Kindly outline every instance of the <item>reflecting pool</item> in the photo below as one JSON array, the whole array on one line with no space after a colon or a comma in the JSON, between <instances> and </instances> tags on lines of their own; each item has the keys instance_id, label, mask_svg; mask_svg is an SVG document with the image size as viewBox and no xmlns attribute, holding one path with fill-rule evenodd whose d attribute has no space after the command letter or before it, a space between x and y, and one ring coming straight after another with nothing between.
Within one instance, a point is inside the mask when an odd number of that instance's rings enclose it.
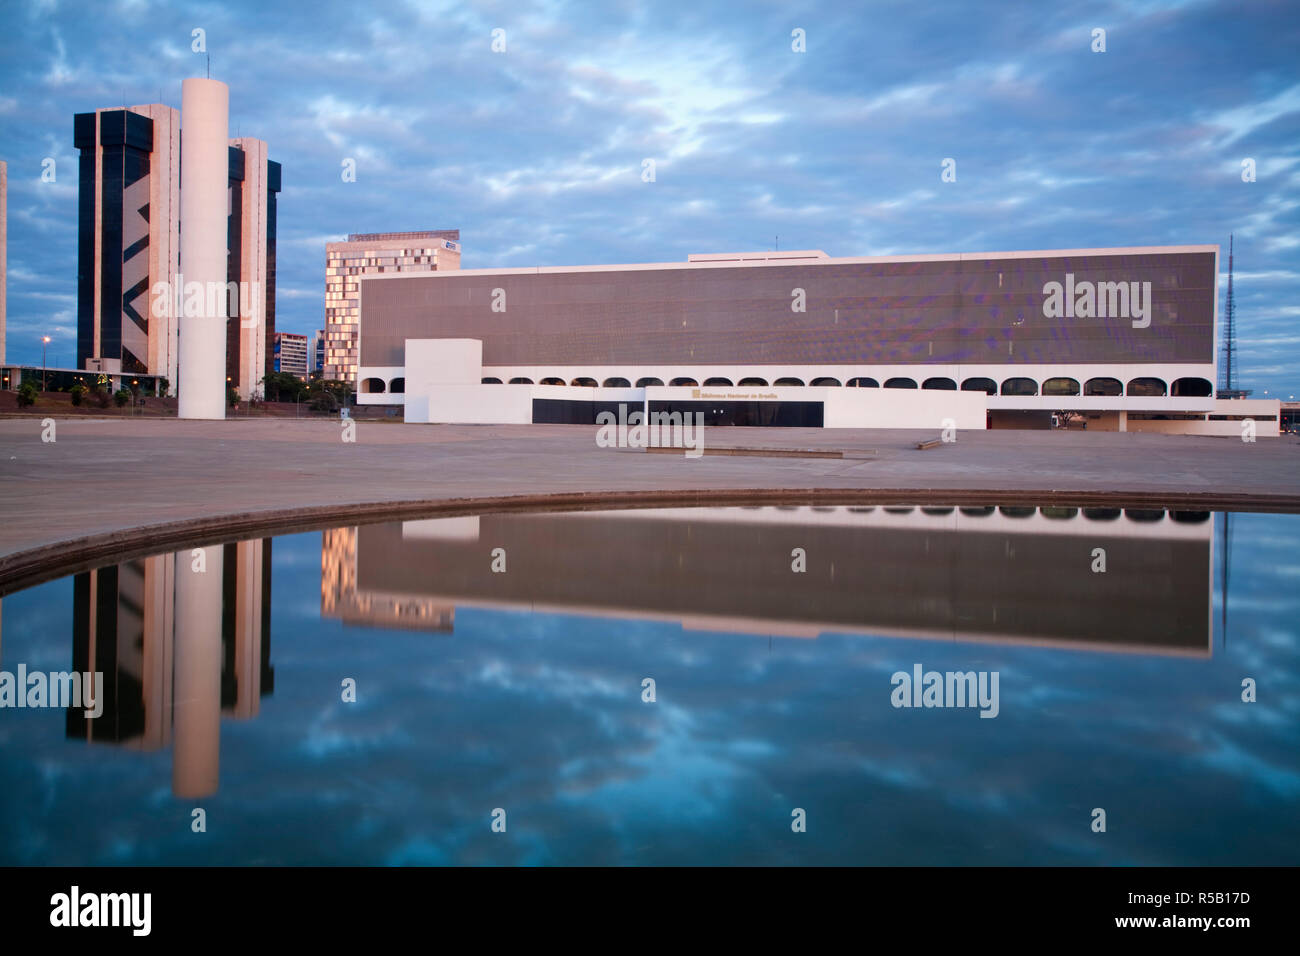
<instances>
[{"instance_id":1,"label":"reflecting pool","mask_svg":"<svg viewBox=\"0 0 1300 956\"><path fill-rule=\"evenodd\" d=\"M790 506L485 515L361 525L133 558L5 595L0 603L0 864L1300 864L1300 516L1123 509ZM90 674L77 707L54 691L58 674Z\"/></svg>"}]
</instances>

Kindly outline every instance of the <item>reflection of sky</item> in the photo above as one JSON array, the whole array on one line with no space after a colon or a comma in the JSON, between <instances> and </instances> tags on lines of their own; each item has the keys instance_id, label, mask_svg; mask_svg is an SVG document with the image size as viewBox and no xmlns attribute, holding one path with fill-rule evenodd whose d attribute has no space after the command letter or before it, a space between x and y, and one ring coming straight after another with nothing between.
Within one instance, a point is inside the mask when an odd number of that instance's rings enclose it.
<instances>
[{"instance_id":1,"label":"reflection of sky","mask_svg":"<svg viewBox=\"0 0 1300 956\"><path fill-rule=\"evenodd\" d=\"M171 797L171 755L66 741L61 711L0 710L0 863L946 863L1295 864L1300 861L1300 687L1297 648L1300 517L1234 516L1229 634L1210 660L830 635L809 641L688 632L673 624L458 609L453 635L349 627L319 615L320 534L297 535L274 543L272 651L276 690L251 722L222 719L221 790L206 801L208 833L190 833L190 804ZM71 583L66 579L3 599L2 667L64 669L71 658ZM988 721L971 710L894 710L889 675L918 663L935 670L999 670L1002 714ZM1258 682L1259 703L1240 704L1240 681L1248 675ZM358 703L339 701L342 678L357 679ZM1090 832L1093 807L1107 809L1108 833ZM492 810L507 810L508 833L490 832ZM658 702L641 702L641 679L656 679ZM809 814L806 834L789 830L795 806Z\"/></svg>"}]
</instances>

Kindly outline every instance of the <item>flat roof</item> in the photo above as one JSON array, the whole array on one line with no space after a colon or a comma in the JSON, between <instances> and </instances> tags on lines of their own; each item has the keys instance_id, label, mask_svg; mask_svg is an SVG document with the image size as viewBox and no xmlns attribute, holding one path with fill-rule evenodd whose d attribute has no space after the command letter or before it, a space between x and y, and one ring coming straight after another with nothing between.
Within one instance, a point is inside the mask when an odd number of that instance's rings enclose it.
<instances>
[{"instance_id":1,"label":"flat roof","mask_svg":"<svg viewBox=\"0 0 1300 956\"><path fill-rule=\"evenodd\" d=\"M950 262L1073 257L1079 256L1208 253L1218 255L1220 247L1216 244L1095 248L851 257L829 257L817 250L792 251L787 253L710 253L693 254L685 261L644 263L468 269L424 272L364 274L356 277L365 281L414 278L441 279L468 276L643 271L745 267L749 268L913 262Z\"/></svg>"}]
</instances>

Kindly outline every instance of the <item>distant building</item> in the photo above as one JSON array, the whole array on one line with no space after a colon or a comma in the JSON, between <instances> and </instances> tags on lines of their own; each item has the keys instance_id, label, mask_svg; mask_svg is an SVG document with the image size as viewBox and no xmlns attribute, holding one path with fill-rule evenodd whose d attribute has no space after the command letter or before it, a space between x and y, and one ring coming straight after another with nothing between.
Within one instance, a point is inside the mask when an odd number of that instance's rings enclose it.
<instances>
[{"instance_id":1,"label":"distant building","mask_svg":"<svg viewBox=\"0 0 1300 956\"><path fill-rule=\"evenodd\" d=\"M324 329L315 332L310 339L308 349L308 370L309 374L322 371L324 366L326 336Z\"/></svg>"},{"instance_id":2,"label":"distant building","mask_svg":"<svg viewBox=\"0 0 1300 956\"><path fill-rule=\"evenodd\" d=\"M7 164L0 160L0 365L4 365L6 349L6 294L7 272Z\"/></svg>"},{"instance_id":3,"label":"distant building","mask_svg":"<svg viewBox=\"0 0 1300 956\"><path fill-rule=\"evenodd\" d=\"M77 367L98 372L159 375L178 383L178 282L186 282L180 271L180 111L159 103L75 114L74 143L79 151L78 309ZM253 394L270 365L275 316L276 196L281 187L281 165L268 160L266 142L246 137L229 141L227 248L227 302L226 376L245 399Z\"/></svg>"},{"instance_id":4,"label":"distant building","mask_svg":"<svg viewBox=\"0 0 1300 956\"><path fill-rule=\"evenodd\" d=\"M308 373L308 336L291 333L275 333L273 339L273 350L272 371L290 373L306 380Z\"/></svg>"},{"instance_id":5,"label":"distant building","mask_svg":"<svg viewBox=\"0 0 1300 956\"><path fill-rule=\"evenodd\" d=\"M326 333L324 377L356 384L359 356L358 333L358 277L362 275L408 273L458 270L460 266L459 229L434 231L350 234L347 242L327 243L326 296Z\"/></svg>"}]
</instances>

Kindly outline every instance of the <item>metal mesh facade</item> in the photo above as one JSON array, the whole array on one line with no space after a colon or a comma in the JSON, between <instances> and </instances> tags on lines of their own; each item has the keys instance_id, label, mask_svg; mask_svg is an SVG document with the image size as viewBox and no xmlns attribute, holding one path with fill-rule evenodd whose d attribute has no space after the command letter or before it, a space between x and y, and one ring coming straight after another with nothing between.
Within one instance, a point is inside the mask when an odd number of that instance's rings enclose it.
<instances>
[{"instance_id":1,"label":"metal mesh facade","mask_svg":"<svg viewBox=\"0 0 1300 956\"><path fill-rule=\"evenodd\" d=\"M1136 363L1213 363L1216 280L1214 251L1147 252L930 261L826 262L736 267L673 266L391 278L362 282L360 365L402 366L406 338L481 338L485 365L807 364ZM1076 282L1151 282L1150 327L1134 329L1130 317L1049 318L1044 315L1045 283L1065 281L1069 272ZM807 311L792 311L797 289L804 289Z\"/></svg>"}]
</instances>

